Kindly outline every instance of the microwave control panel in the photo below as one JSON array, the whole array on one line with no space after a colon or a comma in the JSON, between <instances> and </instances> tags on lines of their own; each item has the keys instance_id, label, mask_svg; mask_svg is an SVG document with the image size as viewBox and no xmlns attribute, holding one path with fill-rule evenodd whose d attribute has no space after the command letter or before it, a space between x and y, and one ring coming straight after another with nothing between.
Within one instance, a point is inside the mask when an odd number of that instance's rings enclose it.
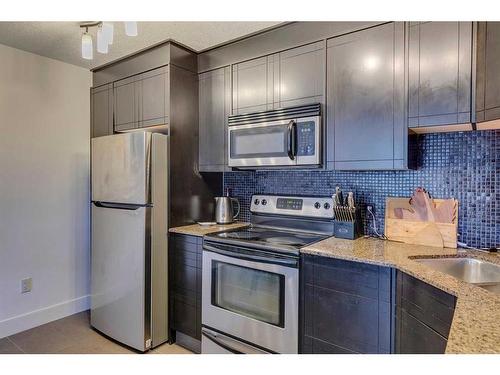
<instances>
[{"instance_id":1,"label":"microwave control panel","mask_svg":"<svg viewBox=\"0 0 500 375\"><path fill-rule=\"evenodd\" d=\"M297 137L298 141L297 148L297 156L310 156L315 155L315 121L307 121L305 122L297 122Z\"/></svg>"}]
</instances>

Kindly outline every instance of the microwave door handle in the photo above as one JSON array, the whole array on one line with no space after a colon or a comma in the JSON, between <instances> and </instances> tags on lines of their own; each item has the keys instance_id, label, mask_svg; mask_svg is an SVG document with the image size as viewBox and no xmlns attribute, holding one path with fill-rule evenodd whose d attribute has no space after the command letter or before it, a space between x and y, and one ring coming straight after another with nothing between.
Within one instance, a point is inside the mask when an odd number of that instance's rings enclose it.
<instances>
[{"instance_id":1,"label":"microwave door handle","mask_svg":"<svg viewBox=\"0 0 500 375\"><path fill-rule=\"evenodd\" d=\"M292 128L292 150L294 157L297 156L298 137L297 121L293 121Z\"/></svg>"},{"instance_id":2,"label":"microwave door handle","mask_svg":"<svg viewBox=\"0 0 500 375\"><path fill-rule=\"evenodd\" d=\"M296 121L292 120L288 123L287 128L287 151L288 157L292 160L296 159L295 158L295 154L297 153L294 152L296 148L295 146L296 140L296 135L294 130L295 128L295 122Z\"/></svg>"}]
</instances>

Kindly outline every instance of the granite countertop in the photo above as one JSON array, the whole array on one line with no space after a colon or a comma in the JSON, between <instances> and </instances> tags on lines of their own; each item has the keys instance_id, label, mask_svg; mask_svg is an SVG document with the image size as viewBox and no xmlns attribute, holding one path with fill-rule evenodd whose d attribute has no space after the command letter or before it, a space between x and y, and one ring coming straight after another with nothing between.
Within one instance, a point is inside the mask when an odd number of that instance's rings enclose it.
<instances>
[{"instance_id":1,"label":"granite countertop","mask_svg":"<svg viewBox=\"0 0 500 375\"><path fill-rule=\"evenodd\" d=\"M202 237L207 234L216 233L238 228L246 227L251 224L244 222L236 222L231 224L225 225L216 225L218 224L208 226L204 226L197 224L183 226L171 228L170 227L169 232L182 234Z\"/></svg>"},{"instance_id":2,"label":"granite countertop","mask_svg":"<svg viewBox=\"0 0 500 375\"><path fill-rule=\"evenodd\" d=\"M457 297L457 303L445 353L500 353L500 296L478 287L459 280L451 276L434 270L412 259L420 257L443 257L456 256L478 258L500 265L500 255L473 250L442 248L412 245L372 238L362 238L352 241L332 237L300 249L302 253L393 267L402 271Z\"/></svg>"}]
</instances>

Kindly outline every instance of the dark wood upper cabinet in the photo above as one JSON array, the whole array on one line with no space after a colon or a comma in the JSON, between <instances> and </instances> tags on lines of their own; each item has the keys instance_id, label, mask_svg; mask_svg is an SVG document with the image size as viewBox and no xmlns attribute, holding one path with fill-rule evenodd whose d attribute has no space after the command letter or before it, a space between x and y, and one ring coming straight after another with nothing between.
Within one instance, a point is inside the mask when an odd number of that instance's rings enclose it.
<instances>
[{"instance_id":1,"label":"dark wood upper cabinet","mask_svg":"<svg viewBox=\"0 0 500 375\"><path fill-rule=\"evenodd\" d=\"M409 22L408 57L408 80L409 87L408 110L408 127L420 127L471 123L472 26L472 22Z\"/></svg>"},{"instance_id":2,"label":"dark wood upper cabinet","mask_svg":"<svg viewBox=\"0 0 500 375\"><path fill-rule=\"evenodd\" d=\"M168 124L169 120L169 107L170 103L169 67L165 66L139 75L137 81L139 88L138 98L139 102L139 127L145 127Z\"/></svg>"},{"instance_id":3,"label":"dark wood upper cabinet","mask_svg":"<svg viewBox=\"0 0 500 375\"><path fill-rule=\"evenodd\" d=\"M405 25L401 22L386 24L328 40L327 61L327 165L329 169L350 170L407 169L407 148L408 136L405 115L405 66L404 62L405 52Z\"/></svg>"},{"instance_id":4,"label":"dark wood upper cabinet","mask_svg":"<svg viewBox=\"0 0 500 375\"><path fill-rule=\"evenodd\" d=\"M233 93L232 97L233 103L233 114L238 114L254 112L272 109L273 105L273 67L272 56L266 56L233 65L232 70L232 75Z\"/></svg>"},{"instance_id":5,"label":"dark wood upper cabinet","mask_svg":"<svg viewBox=\"0 0 500 375\"><path fill-rule=\"evenodd\" d=\"M225 67L213 71L202 73L198 76L199 88L199 170L202 172L222 172L226 170L227 162L227 118L230 113L231 103L231 74L230 67Z\"/></svg>"},{"instance_id":6,"label":"dark wood upper cabinet","mask_svg":"<svg viewBox=\"0 0 500 375\"><path fill-rule=\"evenodd\" d=\"M232 75L233 85L233 113L238 114L322 102L324 101L325 63L325 41L310 44L275 53L275 54L254 59L233 65Z\"/></svg>"},{"instance_id":7,"label":"dark wood upper cabinet","mask_svg":"<svg viewBox=\"0 0 500 375\"><path fill-rule=\"evenodd\" d=\"M96 88L91 88L91 137L99 137L113 134L113 89L111 84L107 84Z\"/></svg>"},{"instance_id":8,"label":"dark wood upper cabinet","mask_svg":"<svg viewBox=\"0 0 500 375\"><path fill-rule=\"evenodd\" d=\"M169 68L166 66L151 71L133 76L113 83L114 97L114 127L116 131L130 130L136 128L154 126L168 124L169 116L170 89L169 84Z\"/></svg>"},{"instance_id":9,"label":"dark wood upper cabinet","mask_svg":"<svg viewBox=\"0 0 500 375\"><path fill-rule=\"evenodd\" d=\"M119 131L137 128L139 123L138 112L138 92L136 82L136 77L132 77L118 81L113 84L114 108L114 130Z\"/></svg>"},{"instance_id":10,"label":"dark wood upper cabinet","mask_svg":"<svg viewBox=\"0 0 500 375\"><path fill-rule=\"evenodd\" d=\"M274 108L278 108L324 102L326 50L324 41L318 42L295 48L278 53L273 56L274 66Z\"/></svg>"},{"instance_id":11,"label":"dark wood upper cabinet","mask_svg":"<svg viewBox=\"0 0 500 375\"><path fill-rule=\"evenodd\" d=\"M477 49L476 72L476 119L477 123L500 119L500 22L477 22ZM478 128L482 127L478 123Z\"/></svg>"}]
</instances>

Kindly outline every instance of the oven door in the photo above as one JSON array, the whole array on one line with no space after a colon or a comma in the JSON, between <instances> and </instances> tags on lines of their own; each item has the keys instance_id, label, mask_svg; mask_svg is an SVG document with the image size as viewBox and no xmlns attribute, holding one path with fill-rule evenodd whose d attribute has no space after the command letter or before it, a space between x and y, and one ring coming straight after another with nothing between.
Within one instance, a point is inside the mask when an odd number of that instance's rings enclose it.
<instances>
[{"instance_id":1,"label":"oven door","mask_svg":"<svg viewBox=\"0 0 500 375\"><path fill-rule=\"evenodd\" d=\"M226 245L205 243L203 255L202 306L202 322L204 327L213 329L271 352L282 353L298 353L298 297L299 287L298 258L273 255L262 251L247 250Z\"/></svg>"},{"instance_id":2,"label":"oven door","mask_svg":"<svg viewBox=\"0 0 500 375\"><path fill-rule=\"evenodd\" d=\"M282 120L265 123L228 126L228 154L229 158L228 165L232 167L246 168L253 167L280 166L294 166L297 162L295 149L296 133L295 120Z\"/></svg>"}]
</instances>

